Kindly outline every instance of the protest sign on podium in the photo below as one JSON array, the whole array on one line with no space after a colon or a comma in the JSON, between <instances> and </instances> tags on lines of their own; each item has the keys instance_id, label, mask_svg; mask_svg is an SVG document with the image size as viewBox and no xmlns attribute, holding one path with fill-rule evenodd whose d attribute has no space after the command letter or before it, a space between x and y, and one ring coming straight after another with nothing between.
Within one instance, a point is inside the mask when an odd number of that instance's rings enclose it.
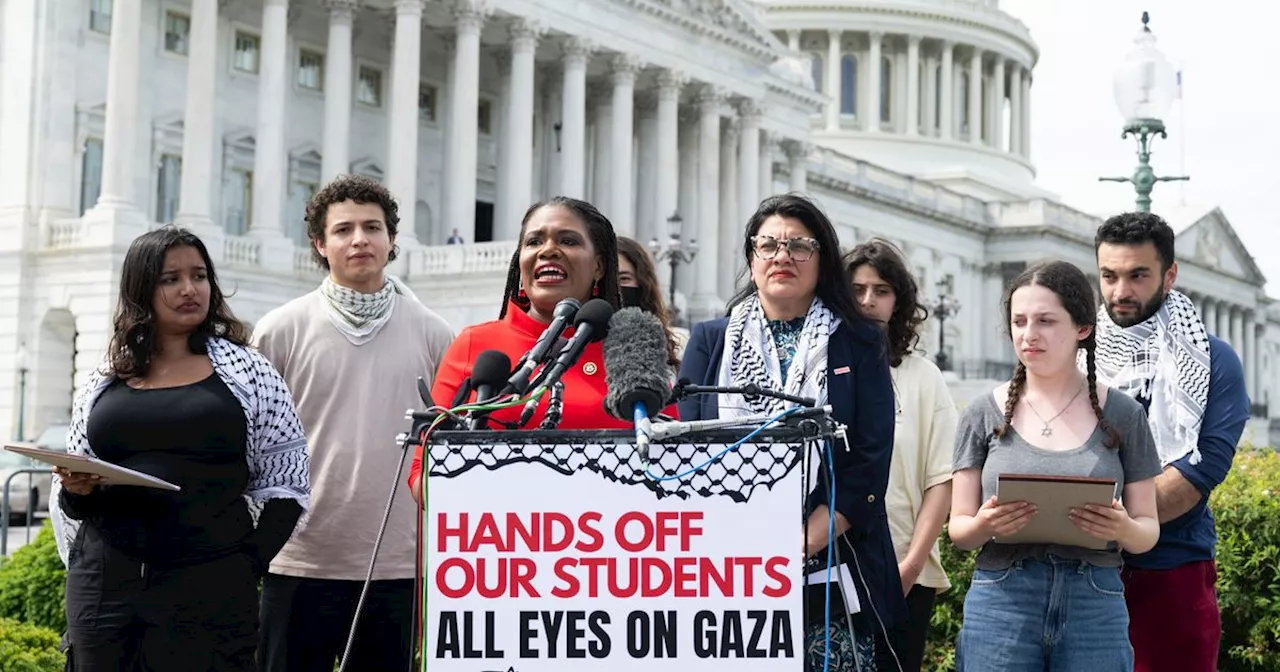
<instances>
[{"instance_id":1,"label":"protest sign on podium","mask_svg":"<svg viewBox=\"0 0 1280 672\"><path fill-rule=\"evenodd\" d=\"M423 517L421 647L424 669L433 672L633 672L681 669L742 672L802 670L804 660L802 511L810 446L827 438L815 429L769 429L736 446L749 430L727 430L691 434L652 445L647 466L634 449L634 433L620 431L441 432L431 437L424 468L428 474Z\"/></svg>"}]
</instances>

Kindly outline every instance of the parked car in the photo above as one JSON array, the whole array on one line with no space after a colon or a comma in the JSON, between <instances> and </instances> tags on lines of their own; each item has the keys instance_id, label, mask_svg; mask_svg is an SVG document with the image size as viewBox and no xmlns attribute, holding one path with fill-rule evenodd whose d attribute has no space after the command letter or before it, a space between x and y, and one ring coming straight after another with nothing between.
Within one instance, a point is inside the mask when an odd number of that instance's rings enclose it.
<instances>
[{"instance_id":1,"label":"parked car","mask_svg":"<svg viewBox=\"0 0 1280 672\"><path fill-rule=\"evenodd\" d=\"M9 483L10 524L24 525L29 514L34 521L37 511L47 511L51 486L50 466L19 454L0 450L0 497L5 482L14 472L24 469L42 469L44 473L28 473L15 476ZM48 426L34 442L37 446L45 449L65 451L68 426L65 422Z\"/></svg>"}]
</instances>

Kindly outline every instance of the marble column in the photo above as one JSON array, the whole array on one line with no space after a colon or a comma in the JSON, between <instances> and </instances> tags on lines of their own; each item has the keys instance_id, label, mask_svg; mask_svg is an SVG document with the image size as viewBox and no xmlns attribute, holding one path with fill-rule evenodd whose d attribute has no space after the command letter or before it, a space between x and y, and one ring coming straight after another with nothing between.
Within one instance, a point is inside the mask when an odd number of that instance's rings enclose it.
<instances>
[{"instance_id":1,"label":"marble column","mask_svg":"<svg viewBox=\"0 0 1280 672\"><path fill-rule=\"evenodd\" d=\"M812 147L807 143L796 141L790 141L786 146L786 152L790 174L789 181L789 190L796 192L805 192L807 188L807 160Z\"/></svg>"},{"instance_id":2,"label":"marble column","mask_svg":"<svg viewBox=\"0 0 1280 672\"><path fill-rule=\"evenodd\" d=\"M1231 332L1231 315L1233 311L1232 305L1221 301L1218 306L1217 315L1217 335L1223 340L1234 347Z\"/></svg>"},{"instance_id":3,"label":"marble column","mask_svg":"<svg viewBox=\"0 0 1280 672\"><path fill-rule=\"evenodd\" d=\"M506 181L498 186L504 193L505 214L495 225L495 240L515 240L518 236L522 213L533 203L533 131L535 100L535 55L537 43L542 33L541 25L526 19L518 19L510 25L510 90L505 102L503 144L505 149L504 158L507 164Z\"/></svg>"},{"instance_id":4,"label":"marble column","mask_svg":"<svg viewBox=\"0 0 1280 672\"><path fill-rule=\"evenodd\" d=\"M735 267L735 241L739 234L739 171L742 167L739 162L739 146L741 138L741 128L737 119L729 119L722 127L719 162L719 218L718 245L714 248L716 272L715 284L717 296L727 297L733 294L733 278Z\"/></svg>"},{"instance_id":5,"label":"marble column","mask_svg":"<svg viewBox=\"0 0 1280 672\"><path fill-rule=\"evenodd\" d=\"M323 138L321 179L326 182L350 171L350 135L353 89L353 32L354 14L358 0L326 0L329 9L328 46L325 59L324 106L325 114Z\"/></svg>"},{"instance_id":6,"label":"marble column","mask_svg":"<svg viewBox=\"0 0 1280 672\"><path fill-rule=\"evenodd\" d=\"M1021 148L1023 156L1030 159L1031 155L1031 98L1030 91L1032 80L1031 72L1027 69L1022 80Z\"/></svg>"},{"instance_id":7,"label":"marble column","mask_svg":"<svg viewBox=\"0 0 1280 672\"><path fill-rule=\"evenodd\" d=\"M1202 308L1202 319L1207 331L1212 335L1218 336L1219 334L1217 327L1217 302L1211 299L1206 298Z\"/></svg>"},{"instance_id":8,"label":"marble column","mask_svg":"<svg viewBox=\"0 0 1280 672\"><path fill-rule=\"evenodd\" d=\"M651 90L636 93L636 139L635 176L636 188L634 202L635 239L643 245L658 236L659 230L656 224L662 216L658 207L658 186L662 179L658 169L660 139L656 97Z\"/></svg>"},{"instance_id":9,"label":"marble column","mask_svg":"<svg viewBox=\"0 0 1280 672\"><path fill-rule=\"evenodd\" d=\"M840 129L840 120L841 79L840 75L842 51L841 45L842 31L838 30L829 30L828 52L823 72L825 81L823 92L830 98L826 110L826 130L833 132Z\"/></svg>"},{"instance_id":10,"label":"marble column","mask_svg":"<svg viewBox=\"0 0 1280 672\"><path fill-rule=\"evenodd\" d=\"M657 79L657 175L656 203L654 219L650 224L652 236L664 241L667 237L666 219L678 210L679 187L682 176L679 160L679 98L681 90L687 82L687 77L681 73L669 70L659 72Z\"/></svg>"},{"instance_id":11,"label":"marble column","mask_svg":"<svg viewBox=\"0 0 1280 672\"><path fill-rule=\"evenodd\" d=\"M940 92L941 101L938 116L939 137L943 140L951 140L953 136L954 121L955 117L953 100L954 78L954 45L950 42L944 40L941 44L941 66L939 76L941 77Z\"/></svg>"},{"instance_id":12,"label":"marble column","mask_svg":"<svg viewBox=\"0 0 1280 672\"><path fill-rule=\"evenodd\" d=\"M793 52L799 52L800 48L800 43L801 31L799 30L792 29L786 31L788 42L788 49Z\"/></svg>"},{"instance_id":13,"label":"marble column","mask_svg":"<svg viewBox=\"0 0 1280 672\"><path fill-rule=\"evenodd\" d=\"M480 61L480 33L489 11L488 4L479 0L459 0L454 8L456 35L456 54L452 71L453 96L450 102L450 134L456 139L445 179L450 192L449 209L442 220L442 230L457 228L465 242L473 242L475 238L475 222L478 151L478 120Z\"/></svg>"},{"instance_id":14,"label":"marble column","mask_svg":"<svg viewBox=\"0 0 1280 672\"><path fill-rule=\"evenodd\" d=\"M589 200L602 212L612 219L613 208L611 198L613 104L609 86L602 82L595 82L588 88L588 96L590 112L592 137L588 151L589 155L590 175L588 188Z\"/></svg>"},{"instance_id":15,"label":"marble column","mask_svg":"<svg viewBox=\"0 0 1280 672\"><path fill-rule=\"evenodd\" d=\"M419 145L418 141L422 14L424 0L396 0L389 108L386 186L400 204L397 243L404 247L412 247L418 244L415 221L417 197ZM465 241L474 241L474 229L466 224L474 220L474 205L471 218L444 220L463 224L458 228ZM459 17L459 33L462 35L464 18ZM475 120L475 105L469 118ZM478 25L476 30L478 46Z\"/></svg>"},{"instance_id":16,"label":"marble column","mask_svg":"<svg viewBox=\"0 0 1280 672\"><path fill-rule=\"evenodd\" d=\"M283 238L283 225L282 214L287 175L285 125L287 117L289 95L288 0L264 0L261 39L261 57L259 71L258 118L256 134L252 193L253 207L250 235L267 238Z\"/></svg>"},{"instance_id":17,"label":"marble column","mask_svg":"<svg viewBox=\"0 0 1280 672\"><path fill-rule=\"evenodd\" d=\"M633 168L634 126L634 92L636 77L643 64L638 58L620 53L612 59L610 77L612 88L612 118L610 126L611 162L609 191L611 208L610 218L617 234L633 238L636 229L632 214L632 207L634 183Z\"/></svg>"},{"instance_id":18,"label":"marble column","mask_svg":"<svg viewBox=\"0 0 1280 672\"><path fill-rule=\"evenodd\" d=\"M907 68L907 87L906 132L909 137L919 135L920 123L920 52L921 36L911 35L908 39Z\"/></svg>"},{"instance_id":19,"label":"marble column","mask_svg":"<svg viewBox=\"0 0 1280 672\"><path fill-rule=\"evenodd\" d=\"M583 39L570 37L563 44L564 55L561 130L561 172L562 178L561 195L581 199L586 197L586 75L587 61L592 49L591 45Z\"/></svg>"},{"instance_id":20,"label":"marble column","mask_svg":"<svg viewBox=\"0 0 1280 672\"><path fill-rule=\"evenodd\" d=\"M1239 307L1233 307L1230 318L1230 343L1242 360L1244 355L1243 340L1243 322L1242 315L1243 309Z\"/></svg>"},{"instance_id":21,"label":"marble column","mask_svg":"<svg viewBox=\"0 0 1280 672\"><path fill-rule=\"evenodd\" d=\"M881 115L882 102L881 98L882 88L882 49L883 33L872 31L869 35L867 94L869 111L863 126L863 130L870 133L876 133L880 132L883 119Z\"/></svg>"},{"instance_id":22,"label":"marble column","mask_svg":"<svg viewBox=\"0 0 1280 672\"><path fill-rule=\"evenodd\" d=\"M432 244L438 245L445 244L452 228L442 218L454 210L452 203L454 199L449 190L449 179L446 172L455 164L453 158L457 151L458 140L453 131L453 106L451 102L455 96L455 84L453 80L456 72L457 50L457 37L455 33L443 33L438 39L445 53L446 79L438 104L438 125L444 130L440 163L441 173L439 188L440 198L438 209L440 225L433 231Z\"/></svg>"},{"instance_id":23,"label":"marble column","mask_svg":"<svg viewBox=\"0 0 1280 672\"><path fill-rule=\"evenodd\" d=\"M761 131L759 142L759 182L756 200L761 201L773 195L775 191L774 180L774 156L778 142L768 131Z\"/></svg>"},{"instance_id":24,"label":"marble column","mask_svg":"<svg viewBox=\"0 0 1280 672\"><path fill-rule=\"evenodd\" d=\"M700 249L714 259L719 248L720 210L720 167L721 124L725 94L708 84L699 94L697 101L699 118L698 171L697 188L699 196L697 226ZM694 292L697 309L694 318L705 319L721 301L717 294L718 286L718 265L709 259L703 259L695 265L696 282Z\"/></svg>"},{"instance_id":25,"label":"marble column","mask_svg":"<svg viewBox=\"0 0 1280 672\"><path fill-rule=\"evenodd\" d=\"M983 107L982 103L983 53L981 49L974 47L970 56L968 90L968 142L973 145L981 145L983 141L982 135L983 120L982 111Z\"/></svg>"},{"instance_id":26,"label":"marble column","mask_svg":"<svg viewBox=\"0 0 1280 672\"><path fill-rule=\"evenodd\" d=\"M992 81L994 86L994 106L990 113L990 121L992 132L989 139L990 146L999 151L1004 151L1004 137L1003 112L1006 98L1005 59L997 55L995 61Z\"/></svg>"},{"instance_id":27,"label":"marble column","mask_svg":"<svg viewBox=\"0 0 1280 672\"><path fill-rule=\"evenodd\" d=\"M115 0L113 4L111 32L108 61L106 106L100 195L94 209L105 214L111 211L127 211L141 219L136 190L137 148L140 97L142 33L142 0ZM6 64L7 69L15 64Z\"/></svg>"},{"instance_id":28,"label":"marble column","mask_svg":"<svg viewBox=\"0 0 1280 672\"><path fill-rule=\"evenodd\" d=\"M683 219L682 240L702 243L698 218L701 200L712 197L700 193L701 179L699 175L700 151L700 118L696 106L689 106L681 110L679 117L678 146L678 172L677 211ZM689 304L687 299L693 295L696 282L695 267L699 264L697 260L692 263L679 264L675 280L678 291L686 297L686 308ZM666 240L668 230L667 219L673 213L661 215L659 239ZM703 259L712 253L702 246L698 258ZM659 277L669 278L670 274L664 269ZM683 319L688 320L689 314L686 309L682 314Z\"/></svg>"},{"instance_id":29,"label":"marble column","mask_svg":"<svg viewBox=\"0 0 1280 672\"><path fill-rule=\"evenodd\" d=\"M1249 311L1243 318L1243 355L1242 360L1245 372L1247 391L1252 400L1257 404L1261 396L1258 390L1258 371L1260 367L1260 357L1257 351L1257 328L1254 311Z\"/></svg>"},{"instance_id":30,"label":"marble column","mask_svg":"<svg viewBox=\"0 0 1280 672\"><path fill-rule=\"evenodd\" d=\"M740 129L738 163L738 200L735 224L742 224L754 213L762 197L759 192L760 182L760 123L764 110L758 102L751 100L745 100L739 106Z\"/></svg>"},{"instance_id":31,"label":"marble column","mask_svg":"<svg viewBox=\"0 0 1280 672\"><path fill-rule=\"evenodd\" d=\"M216 113L217 107L217 62L218 0L193 0L190 21L190 37L187 70L187 87L183 123L183 139L179 210L176 221L179 225L195 229L202 226L212 228L212 189L214 170ZM207 235L209 231L200 231L200 235Z\"/></svg>"},{"instance_id":32,"label":"marble column","mask_svg":"<svg viewBox=\"0 0 1280 672\"><path fill-rule=\"evenodd\" d=\"M1010 104L1009 154L1022 155L1022 136L1023 130L1022 106L1023 102L1022 95L1022 67L1014 62L1010 76L1009 96Z\"/></svg>"}]
</instances>

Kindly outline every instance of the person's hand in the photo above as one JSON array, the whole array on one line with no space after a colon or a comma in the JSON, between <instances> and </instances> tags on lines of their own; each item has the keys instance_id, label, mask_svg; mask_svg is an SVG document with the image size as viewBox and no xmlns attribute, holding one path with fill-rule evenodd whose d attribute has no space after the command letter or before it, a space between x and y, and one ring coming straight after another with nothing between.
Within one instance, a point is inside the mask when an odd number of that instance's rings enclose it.
<instances>
[{"instance_id":1,"label":"person's hand","mask_svg":"<svg viewBox=\"0 0 1280 672\"><path fill-rule=\"evenodd\" d=\"M997 497L993 496L982 505L975 516L984 538L993 538L1012 534L1022 529L1036 512L1036 507L1032 504L1023 501L1000 504Z\"/></svg>"},{"instance_id":2,"label":"person's hand","mask_svg":"<svg viewBox=\"0 0 1280 672\"><path fill-rule=\"evenodd\" d=\"M903 561L898 564L898 568L901 580L902 588L904 596L910 593L918 578L922 568L907 561Z\"/></svg>"},{"instance_id":3,"label":"person's hand","mask_svg":"<svg viewBox=\"0 0 1280 672\"><path fill-rule=\"evenodd\" d=\"M1111 506L1095 504L1089 504L1082 508L1072 508L1069 513L1069 517L1075 526L1093 537L1106 541L1123 542L1133 522L1124 506L1119 500L1113 499Z\"/></svg>"},{"instance_id":4,"label":"person's hand","mask_svg":"<svg viewBox=\"0 0 1280 672\"><path fill-rule=\"evenodd\" d=\"M59 478L63 488L72 494L82 496L90 494L98 484L102 482L101 477L95 474L72 472L63 467L55 467L53 471Z\"/></svg>"}]
</instances>

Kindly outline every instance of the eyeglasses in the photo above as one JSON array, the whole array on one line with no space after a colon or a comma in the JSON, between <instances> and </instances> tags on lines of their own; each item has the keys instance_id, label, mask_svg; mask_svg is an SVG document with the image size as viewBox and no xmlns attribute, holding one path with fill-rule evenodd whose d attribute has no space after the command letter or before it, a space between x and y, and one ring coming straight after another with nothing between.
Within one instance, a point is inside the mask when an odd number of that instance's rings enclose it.
<instances>
[{"instance_id":1,"label":"eyeglasses","mask_svg":"<svg viewBox=\"0 0 1280 672\"><path fill-rule=\"evenodd\" d=\"M821 248L818 239L802 237L780 240L772 236L766 235L757 235L750 238L756 256L763 260L773 260L784 246L790 258L797 263L802 263L808 260Z\"/></svg>"}]
</instances>

